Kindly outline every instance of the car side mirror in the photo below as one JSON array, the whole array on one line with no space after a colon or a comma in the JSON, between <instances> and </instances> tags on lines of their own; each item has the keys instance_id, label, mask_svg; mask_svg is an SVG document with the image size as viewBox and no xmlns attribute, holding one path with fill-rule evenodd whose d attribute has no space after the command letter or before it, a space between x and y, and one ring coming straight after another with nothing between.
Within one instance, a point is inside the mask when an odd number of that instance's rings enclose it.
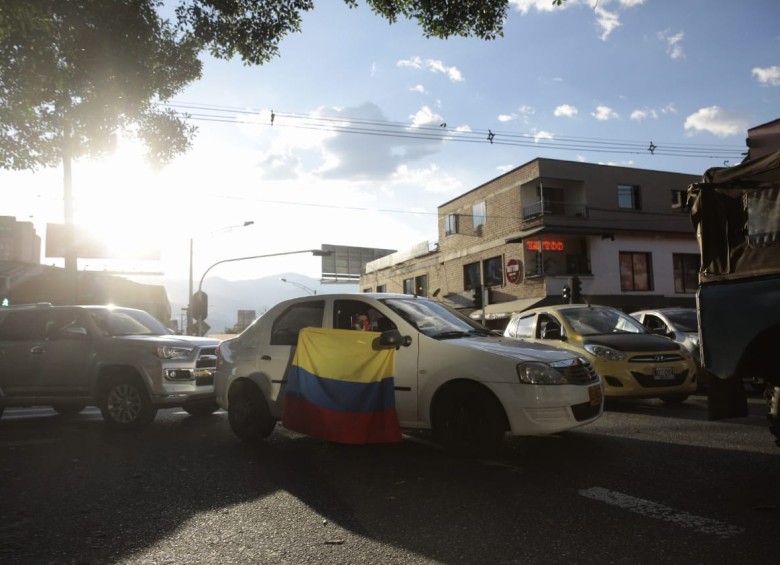
<instances>
[{"instance_id":1,"label":"car side mirror","mask_svg":"<svg viewBox=\"0 0 780 565\"><path fill-rule=\"evenodd\" d=\"M375 347L379 349L386 349L393 348L398 349L402 346L406 347L412 344L412 340L411 336L404 336L396 329L392 329L381 333L380 337L375 342Z\"/></svg>"}]
</instances>

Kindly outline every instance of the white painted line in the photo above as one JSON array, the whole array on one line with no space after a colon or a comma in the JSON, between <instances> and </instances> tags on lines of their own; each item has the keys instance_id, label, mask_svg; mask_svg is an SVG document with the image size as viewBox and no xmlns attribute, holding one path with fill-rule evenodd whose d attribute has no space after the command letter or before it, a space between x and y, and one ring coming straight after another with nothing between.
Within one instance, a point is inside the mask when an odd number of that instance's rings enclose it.
<instances>
[{"instance_id":1,"label":"white painted line","mask_svg":"<svg viewBox=\"0 0 780 565\"><path fill-rule=\"evenodd\" d=\"M582 496L623 508L641 515L670 522L686 528L692 529L705 534L712 534L724 539L730 538L743 533L743 529L721 522L687 513L647 500L634 497L618 492L599 487L594 487L578 491Z\"/></svg>"}]
</instances>

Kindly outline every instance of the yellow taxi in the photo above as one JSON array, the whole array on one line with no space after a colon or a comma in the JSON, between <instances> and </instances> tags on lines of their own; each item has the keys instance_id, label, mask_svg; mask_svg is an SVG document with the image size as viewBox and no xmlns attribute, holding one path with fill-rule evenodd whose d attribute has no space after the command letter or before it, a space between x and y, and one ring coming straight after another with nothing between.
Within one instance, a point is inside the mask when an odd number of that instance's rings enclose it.
<instances>
[{"instance_id":1,"label":"yellow taxi","mask_svg":"<svg viewBox=\"0 0 780 565\"><path fill-rule=\"evenodd\" d=\"M575 352L588 360L602 379L606 398L659 398L669 404L684 402L697 388L696 364L690 353L670 338L653 334L635 319L613 307L582 304L566 304L535 308L513 315L504 332L506 337L550 344Z\"/></svg>"}]
</instances>

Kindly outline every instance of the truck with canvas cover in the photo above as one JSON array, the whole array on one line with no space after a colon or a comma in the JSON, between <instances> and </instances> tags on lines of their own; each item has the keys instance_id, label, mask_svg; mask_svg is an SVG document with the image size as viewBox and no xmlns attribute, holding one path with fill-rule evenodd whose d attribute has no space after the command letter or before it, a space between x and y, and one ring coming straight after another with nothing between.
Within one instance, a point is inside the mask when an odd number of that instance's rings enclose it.
<instances>
[{"instance_id":1,"label":"truck with canvas cover","mask_svg":"<svg viewBox=\"0 0 780 565\"><path fill-rule=\"evenodd\" d=\"M702 367L708 372L708 417L712 420L747 416L747 397L744 382L764 382L770 430L780 446L780 303L780 144L755 156L751 154L738 166L712 168L706 171L702 181L689 186L687 200L701 253L697 302ZM777 128L779 120L768 125Z\"/></svg>"}]
</instances>

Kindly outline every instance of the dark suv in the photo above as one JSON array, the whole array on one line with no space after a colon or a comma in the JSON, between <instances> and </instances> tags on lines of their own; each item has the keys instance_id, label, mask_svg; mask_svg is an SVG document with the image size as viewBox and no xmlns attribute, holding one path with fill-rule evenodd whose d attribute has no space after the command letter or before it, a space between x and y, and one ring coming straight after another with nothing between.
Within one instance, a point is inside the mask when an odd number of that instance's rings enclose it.
<instances>
[{"instance_id":1,"label":"dark suv","mask_svg":"<svg viewBox=\"0 0 780 565\"><path fill-rule=\"evenodd\" d=\"M182 407L192 415L206 415L217 410L213 385L218 339L175 335L148 313L136 309L107 306L56 306L41 304L0 308L0 417L6 406L49 405L63 415L73 415L88 405L99 406L106 422L113 428L135 429L150 424L159 408Z\"/></svg>"}]
</instances>

